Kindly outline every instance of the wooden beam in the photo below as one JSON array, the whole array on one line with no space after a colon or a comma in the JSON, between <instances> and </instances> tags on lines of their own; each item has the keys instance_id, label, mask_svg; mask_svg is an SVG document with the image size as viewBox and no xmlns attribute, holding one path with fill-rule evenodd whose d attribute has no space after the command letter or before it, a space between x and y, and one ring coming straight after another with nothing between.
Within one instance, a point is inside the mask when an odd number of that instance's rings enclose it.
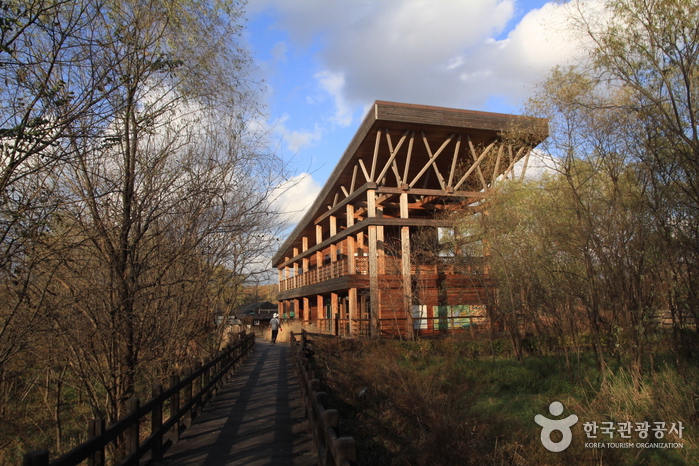
<instances>
[{"instance_id":1,"label":"wooden beam","mask_svg":"<svg viewBox=\"0 0 699 466\"><path fill-rule=\"evenodd\" d=\"M520 178L520 180L523 180L525 176L526 170L528 166L529 158L530 158L531 150L530 148L527 148L527 151ZM519 150L521 150L525 149L524 147Z\"/></svg>"},{"instance_id":2,"label":"wooden beam","mask_svg":"<svg viewBox=\"0 0 699 466\"><path fill-rule=\"evenodd\" d=\"M520 148L517 155L513 160L512 158L508 167L504 173L506 178L511 171L512 175L512 179L514 180L514 167L517 162L521 157L522 151L526 148L524 147L520 147Z\"/></svg>"},{"instance_id":3,"label":"wooden beam","mask_svg":"<svg viewBox=\"0 0 699 466\"><path fill-rule=\"evenodd\" d=\"M374 181L375 172L377 164L379 150L381 137L382 133L382 129L379 128L377 131L376 139L373 157L372 164L371 172L369 181Z\"/></svg>"},{"instance_id":4,"label":"wooden beam","mask_svg":"<svg viewBox=\"0 0 699 466\"><path fill-rule=\"evenodd\" d=\"M458 190L472 172L477 169L482 160L485 158L489 151L494 145L494 142L487 147L465 174L461 179L454 187L454 189ZM475 150L470 142L470 137L469 142L471 149L472 154L475 156ZM481 176L482 179L482 173Z\"/></svg>"},{"instance_id":5,"label":"wooden beam","mask_svg":"<svg viewBox=\"0 0 699 466\"><path fill-rule=\"evenodd\" d=\"M474 163L477 172L482 185L483 190L487 190L487 185L484 177L479 165ZM468 137L467 135L471 154L475 163L476 161L476 155L475 148L471 139L469 135ZM492 142L486 149L484 152L485 154L487 152L494 146L495 142Z\"/></svg>"},{"instance_id":6,"label":"wooden beam","mask_svg":"<svg viewBox=\"0 0 699 466\"><path fill-rule=\"evenodd\" d=\"M494 184L498 175L498 172L501 159L504 148L504 145L501 144L498 150L498 151L495 164L491 178L491 186Z\"/></svg>"},{"instance_id":7,"label":"wooden beam","mask_svg":"<svg viewBox=\"0 0 699 466\"><path fill-rule=\"evenodd\" d=\"M429 168L434 162L448 144L455 136L455 134L451 134L448 139L444 142L437 152L433 156L432 154L427 140L424 132L421 132L425 145L429 155L431 156L429 161L425 165L409 185L412 188L415 184Z\"/></svg>"},{"instance_id":8,"label":"wooden beam","mask_svg":"<svg viewBox=\"0 0 699 466\"><path fill-rule=\"evenodd\" d=\"M447 185L447 190L453 189L453 182L457 165L458 155L459 153L462 136L459 134L456 144L453 157L452 162L451 168Z\"/></svg>"},{"instance_id":9,"label":"wooden beam","mask_svg":"<svg viewBox=\"0 0 699 466\"><path fill-rule=\"evenodd\" d=\"M357 173L358 169L358 165L356 163L353 168L352 181L351 179L350 192L351 194L354 193L355 186Z\"/></svg>"},{"instance_id":10,"label":"wooden beam","mask_svg":"<svg viewBox=\"0 0 699 466\"><path fill-rule=\"evenodd\" d=\"M400 140L398 144L394 149L388 129L386 131L386 135L389 147L390 156L387 162L376 180L377 184L380 184L385 176L388 170L392 165L394 161L396 156L403 144L409 134L409 130L406 130L403 136Z\"/></svg>"},{"instance_id":11,"label":"wooden beam","mask_svg":"<svg viewBox=\"0 0 699 466\"><path fill-rule=\"evenodd\" d=\"M359 164L365 177L365 179L367 183L372 182L371 178L368 172L362 159L358 159Z\"/></svg>"},{"instance_id":12,"label":"wooden beam","mask_svg":"<svg viewBox=\"0 0 699 466\"><path fill-rule=\"evenodd\" d=\"M406 160L405 166L404 169L404 174L402 178L403 182L407 182L411 160L414 138L414 131L411 131L411 132Z\"/></svg>"}]
</instances>

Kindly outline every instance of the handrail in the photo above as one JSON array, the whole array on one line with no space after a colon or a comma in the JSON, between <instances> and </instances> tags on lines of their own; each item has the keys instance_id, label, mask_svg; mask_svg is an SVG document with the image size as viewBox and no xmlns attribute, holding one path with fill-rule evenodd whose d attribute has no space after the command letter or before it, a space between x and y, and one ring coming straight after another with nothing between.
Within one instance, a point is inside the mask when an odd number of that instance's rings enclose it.
<instances>
[{"instance_id":1,"label":"handrail","mask_svg":"<svg viewBox=\"0 0 699 466\"><path fill-rule=\"evenodd\" d=\"M422 336L435 336L447 333L468 333L473 336L480 333L486 333L489 329L487 316L432 316L430 317L415 317L411 319L413 331ZM323 335L347 336L351 335L355 337L366 336L370 335L370 318L357 319L341 318L337 315L332 319L314 319L303 322L316 327ZM389 317L379 319L379 331L382 336L394 337L405 332L408 319L407 317Z\"/></svg>"},{"instance_id":2,"label":"handrail","mask_svg":"<svg viewBox=\"0 0 699 466\"><path fill-rule=\"evenodd\" d=\"M124 453L119 465L123 466L137 464L150 450L153 461L160 461L163 451L162 439L171 430L177 442L181 426L187 427L217 390L225 381L226 376L254 349L255 339L254 333L242 334L239 342L223 350L219 356L204 365L198 364L193 368L186 370L182 381L178 375L171 376L171 387L164 391L161 384L153 387L153 397L141 407L138 397L128 400L129 413L105 430L103 420L91 421L89 428L91 438L50 462L48 450L28 452L24 457L23 466L74 466L88 459L89 465L105 466L104 450L108 444L117 440L120 436L124 437ZM151 434L141 443L139 428L142 419L151 414ZM164 422L162 416L164 403L169 400L171 418ZM183 406L180 406L180 394L184 390ZM192 391L193 384L197 386L198 391L193 396Z\"/></svg>"},{"instance_id":3,"label":"handrail","mask_svg":"<svg viewBox=\"0 0 699 466\"><path fill-rule=\"evenodd\" d=\"M318 391L320 387L320 381L316 379L314 371L310 370L310 364L305 354L307 338L307 333L302 330L302 342L298 341L295 334L291 331L290 340L292 359L299 381L299 385L309 430L313 434L314 451L317 455L319 466L349 466L356 463L356 443L353 437L338 437L337 432L339 424L339 414L337 410L324 408L327 398L327 393Z\"/></svg>"}]
</instances>

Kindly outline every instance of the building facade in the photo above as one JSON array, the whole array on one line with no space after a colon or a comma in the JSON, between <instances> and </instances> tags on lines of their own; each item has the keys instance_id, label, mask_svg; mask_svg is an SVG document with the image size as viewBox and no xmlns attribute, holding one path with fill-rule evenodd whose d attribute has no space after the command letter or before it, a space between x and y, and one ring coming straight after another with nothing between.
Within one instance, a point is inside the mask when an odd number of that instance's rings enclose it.
<instances>
[{"instance_id":1,"label":"building facade","mask_svg":"<svg viewBox=\"0 0 699 466\"><path fill-rule=\"evenodd\" d=\"M483 215L493 183L524 176L531 150L547 136L547 120L517 116L377 101L373 104L356 134L312 206L274 256L273 263L279 274L278 308L280 315L313 324L323 332L354 336L412 336L418 334L469 331L484 325L496 291L483 260L484 248L472 247L468 253L454 250L455 224L454 215Z\"/></svg>"}]
</instances>

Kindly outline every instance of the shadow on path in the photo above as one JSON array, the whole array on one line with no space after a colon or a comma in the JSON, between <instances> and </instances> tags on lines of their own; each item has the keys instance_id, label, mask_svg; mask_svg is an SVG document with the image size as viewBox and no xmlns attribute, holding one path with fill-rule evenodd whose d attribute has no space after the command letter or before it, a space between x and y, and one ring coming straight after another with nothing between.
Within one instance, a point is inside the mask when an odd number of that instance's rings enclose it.
<instances>
[{"instance_id":1,"label":"shadow on path","mask_svg":"<svg viewBox=\"0 0 699 466\"><path fill-rule=\"evenodd\" d=\"M258 340L254 352L239 371L219 392L196 419L193 425L183 433L181 440L168 451L163 460L163 464L174 465L298 465L302 466L315 464L316 457L311 454L312 442L310 434L306 432L297 381L291 364L288 344L272 344Z\"/></svg>"}]
</instances>

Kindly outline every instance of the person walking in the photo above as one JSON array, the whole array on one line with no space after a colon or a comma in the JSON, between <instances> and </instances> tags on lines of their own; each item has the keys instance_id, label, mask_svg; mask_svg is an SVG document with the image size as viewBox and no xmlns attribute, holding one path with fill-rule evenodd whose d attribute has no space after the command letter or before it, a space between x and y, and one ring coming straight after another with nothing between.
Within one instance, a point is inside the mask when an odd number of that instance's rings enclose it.
<instances>
[{"instance_id":1,"label":"person walking","mask_svg":"<svg viewBox=\"0 0 699 466\"><path fill-rule=\"evenodd\" d=\"M278 313L275 313L270 321L271 335L271 341L274 345L276 342L277 337L279 331L282 330L281 323L278 317Z\"/></svg>"}]
</instances>

